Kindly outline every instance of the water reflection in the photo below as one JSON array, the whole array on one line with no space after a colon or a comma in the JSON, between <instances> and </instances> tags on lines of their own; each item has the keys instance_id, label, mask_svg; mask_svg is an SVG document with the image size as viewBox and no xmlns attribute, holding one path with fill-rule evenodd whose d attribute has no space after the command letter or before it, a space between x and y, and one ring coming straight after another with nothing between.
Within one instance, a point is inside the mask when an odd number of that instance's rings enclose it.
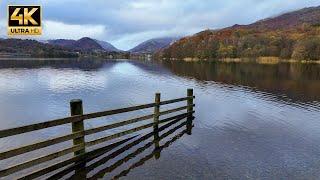
<instances>
[{"instance_id":1,"label":"water reflection","mask_svg":"<svg viewBox=\"0 0 320 180\"><path fill-rule=\"evenodd\" d=\"M48 177L48 179L99 179L103 178L110 179L108 178L117 179L127 175L131 170L143 165L144 163L152 158L159 159L162 151L180 138L185 134L191 134L192 127L188 126L184 118L178 118L162 126L155 133L154 131L140 136L134 136L94 150L86 154L82 160ZM31 174L22 178L25 179L36 178L45 173L49 173L48 169L53 170L58 167L61 168L64 163L59 163L60 166L54 165L43 170ZM127 165L127 168L122 169L114 174L108 175L122 165L134 160L138 158L137 162ZM152 151L146 155L143 152L153 147ZM160 133L162 134L159 137L154 135ZM141 153L143 157L138 157ZM109 163L112 160L116 161ZM156 139L151 137L157 137Z\"/></svg>"},{"instance_id":2,"label":"water reflection","mask_svg":"<svg viewBox=\"0 0 320 180\"><path fill-rule=\"evenodd\" d=\"M279 64L273 65L233 63L193 62L157 62L153 63L129 60L87 62L67 60L61 64L58 60L51 63L31 62L17 62L28 65L9 66L4 64L0 70L0 101L0 124L2 129L63 117L69 114L68 104L70 99L79 98L85 102L84 112L92 112L108 109L120 108L154 101L154 92L162 92L165 100L183 96L186 88L193 88L196 96L195 103L196 118L192 136L184 136L160 154L160 158L155 160L154 154L156 145L153 141L153 135L128 150L120 148L144 136L127 139L111 148L106 146L104 153L86 163L86 168L92 167L85 171L87 177L102 177L106 179L126 175L125 179L142 179L146 177L153 179L218 179L222 177L226 179L318 179L320 171L319 165L320 159L320 148L319 144L320 134L320 75L319 64ZM0 142L0 150L20 145L27 140L39 140L70 132L61 128L35 134L17 139ZM125 117L105 118L100 121L88 123L91 128L101 126L105 122L112 123ZM152 144L144 152L133 156L128 156L149 143ZM63 178L73 178L73 171L80 168L74 168L68 175L62 172ZM166 138L160 141L159 148L166 142ZM118 150L124 153L109 155ZM32 63L41 63L32 67ZM31 157L37 157L36 153ZM150 159L152 153L154 158ZM116 163L121 166L112 165Z\"/></svg>"},{"instance_id":3,"label":"water reflection","mask_svg":"<svg viewBox=\"0 0 320 180\"><path fill-rule=\"evenodd\" d=\"M16 59L0 59L0 69L17 68L26 68L30 69L37 68L42 68L46 67L55 68L68 68L86 70L96 70L100 68L104 67L106 62L116 62L117 60L94 59L69 59L71 58L65 59L35 59L31 58L25 59L20 59L14 58ZM109 65L113 65L111 64L106 64Z\"/></svg>"},{"instance_id":4,"label":"water reflection","mask_svg":"<svg viewBox=\"0 0 320 180\"><path fill-rule=\"evenodd\" d=\"M172 61L164 61L162 64L176 74L180 76L195 78L200 81L213 81L228 84L246 86L262 91L267 91L285 99L287 97L295 101L300 101L304 102L309 101L318 101L320 98L320 64L283 63L270 65L271 64L243 63L233 63L211 62L194 62Z\"/></svg>"}]
</instances>

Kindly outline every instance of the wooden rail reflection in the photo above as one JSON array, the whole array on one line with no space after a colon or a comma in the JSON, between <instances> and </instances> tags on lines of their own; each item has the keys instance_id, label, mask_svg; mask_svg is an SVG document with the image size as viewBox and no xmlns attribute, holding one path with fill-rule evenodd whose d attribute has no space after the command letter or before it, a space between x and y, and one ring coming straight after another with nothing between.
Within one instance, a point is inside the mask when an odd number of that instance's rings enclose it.
<instances>
[{"instance_id":1,"label":"wooden rail reflection","mask_svg":"<svg viewBox=\"0 0 320 180\"><path fill-rule=\"evenodd\" d=\"M71 116L64 118L23 126L4 130L0 130L0 138L5 138L13 136L71 123L72 133L58 137L30 144L0 152L0 161L8 159L20 155L26 155L30 152L72 140L72 146L61 149L59 151L26 161L0 170L0 178L14 174L24 170L21 179L34 179L51 173L50 179L58 179L63 177L69 173L75 171L75 173L70 177L78 179L86 179L88 173L100 165L135 146L153 136L153 141L148 143L145 148L137 149L140 151L155 144L155 158L160 158L160 152L164 146L160 146L160 140L171 134L176 130L184 126L186 127L185 133L191 134L193 116L194 98L192 89L188 89L187 93L187 97L164 101L160 100L160 93L156 93L155 98L155 102L147 104L124 108L86 114L83 114L83 106L81 100L72 100L70 103ZM114 123L101 126L89 129L85 129L84 123L88 120L100 117L108 116L145 109L151 108L155 108L153 114L136 117ZM121 127L125 127L130 124L128 129L123 131L88 141L85 140L85 136L94 134ZM119 161L113 166L105 169L107 170L90 177L94 179L102 176L127 160L139 152L135 152L126 156L125 160ZM161 106L186 101L186 106L179 107L163 111L159 110ZM87 163L111 151L120 146L124 146L98 161L86 167ZM158 133L182 120L183 119L187 120L175 128L161 135ZM46 162L47 167L29 172L29 175L25 170ZM136 139L138 135L135 133L152 127L152 132ZM49 161L56 160L73 152L73 157L62 161L49 163ZM94 149L89 147L96 146L111 140L114 140L106 146L100 147ZM152 121L132 128L132 124L149 120L152 119ZM62 168L66 168L53 175L52 173ZM180 113L176 115L169 115L173 113ZM166 115L163 119L159 118ZM180 111L186 110L185 113ZM135 141L126 144L133 140Z\"/></svg>"}]
</instances>

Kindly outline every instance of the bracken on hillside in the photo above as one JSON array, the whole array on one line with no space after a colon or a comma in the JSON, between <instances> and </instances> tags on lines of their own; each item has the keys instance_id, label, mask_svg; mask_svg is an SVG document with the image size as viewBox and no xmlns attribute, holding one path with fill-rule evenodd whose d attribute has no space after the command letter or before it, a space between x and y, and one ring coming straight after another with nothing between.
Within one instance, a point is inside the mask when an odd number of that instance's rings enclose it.
<instances>
[{"instance_id":1,"label":"bracken on hillside","mask_svg":"<svg viewBox=\"0 0 320 180\"><path fill-rule=\"evenodd\" d=\"M164 59L189 59L206 60L213 59L236 58L276 57L282 59L313 60L320 60L320 7L315 7L311 8L307 8L297 11L284 14L280 16L259 21L253 24L247 25L235 25L231 27L219 30L207 30L196 34L192 36L183 38L165 49L156 53L154 57Z\"/></svg>"}]
</instances>

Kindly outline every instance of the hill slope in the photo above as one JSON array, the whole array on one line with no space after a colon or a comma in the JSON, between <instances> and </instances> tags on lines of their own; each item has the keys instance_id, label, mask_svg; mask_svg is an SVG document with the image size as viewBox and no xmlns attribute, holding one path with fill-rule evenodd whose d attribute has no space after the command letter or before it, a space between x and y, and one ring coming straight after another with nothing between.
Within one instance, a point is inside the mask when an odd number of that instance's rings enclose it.
<instances>
[{"instance_id":1,"label":"hill slope","mask_svg":"<svg viewBox=\"0 0 320 180\"><path fill-rule=\"evenodd\" d=\"M74 50L92 51L93 50L104 50L104 48L98 43L94 40L90 38L86 37L84 37L78 40L69 40L65 39L49 40L48 43L50 44L59 46L67 48Z\"/></svg>"},{"instance_id":2,"label":"hill slope","mask_svg":"<svg viewBox=\"0 0 320 180\"><path fill-rule=\"evenodd\" d=\"M249 25L235 25L231 27L219 30L207 30L196 34L192 36L183 38L173 44L169 47L156 54L156 58L173 59L189 59L200 60L231 58L237 58L276 57L285 59L314 60L320 60L320 6L318 7L308 8L284 14L277 17L265 19Z\"/></svg>"},{"instance_id":3,"label":"hill slope","mask_svg":"<svg viewBox=\"0 0 320 180\"><path fill-rule=\"evenodd\" d=\"M178 39L178 38L167 37L165 38L157 38L148 40L144 42L143 42L130 50L129 51L129 52L134 53L153 53L157 51L167 47L172 43Z\"/></svg>"},{"instance_id":4,"label":"hill slope","mask_svg":"<svg viewBox=\"0 0 320 180\"><path fill-rule=\"evenodd\" d=\"M291 12L272 18L265 19L252 24L247 26L250 28L271 29L275 30L277 29L294 28L298 27L304 23L311 24L319 24L320 22L320 6L318 7L314 7L306 8L296 11Z\"/></svg>"},{"instance_id":5,"label":"hill slope","mask_svg":"<svg viewBox=\"0 0 320 180\"><path fill-rule=\"evenodd\" d=\"M118 49L112 45L112 44L105 41L98 40L94 39L104 50L111 52L120 52L122 51Z\"/></svg>"},{"instance_id":6,"label":"hill slope","mask_svg":"<svg viewBox=\"0 0 320 180\"><path fill-rule=\"evenodd\" d=\"M41 43L37 41L33 40L10 39L1 39L0 42L0 55L3 56L20 56L41 57L78 57L78 54L74 52L59 46Z\"/></svg>"}]
</instances>

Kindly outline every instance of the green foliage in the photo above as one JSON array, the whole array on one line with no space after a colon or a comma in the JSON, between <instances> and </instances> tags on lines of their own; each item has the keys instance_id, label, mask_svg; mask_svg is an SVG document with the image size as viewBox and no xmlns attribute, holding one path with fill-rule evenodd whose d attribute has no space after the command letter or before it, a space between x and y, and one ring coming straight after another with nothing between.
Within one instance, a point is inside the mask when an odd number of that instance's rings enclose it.
<instances>
[{"instance_id":1,"label":"green foliage","mask_svg":"<svg viewBox=\"0 0 320 180\"><path fill-rule=\"evenodd\" d=\"M234 58L236 57L236 47L235 47L231 45L225 45L221 44L219 49L217 50L217 54L219 58L225 58L229 57Z\"/></svg>"}]
</instances>

